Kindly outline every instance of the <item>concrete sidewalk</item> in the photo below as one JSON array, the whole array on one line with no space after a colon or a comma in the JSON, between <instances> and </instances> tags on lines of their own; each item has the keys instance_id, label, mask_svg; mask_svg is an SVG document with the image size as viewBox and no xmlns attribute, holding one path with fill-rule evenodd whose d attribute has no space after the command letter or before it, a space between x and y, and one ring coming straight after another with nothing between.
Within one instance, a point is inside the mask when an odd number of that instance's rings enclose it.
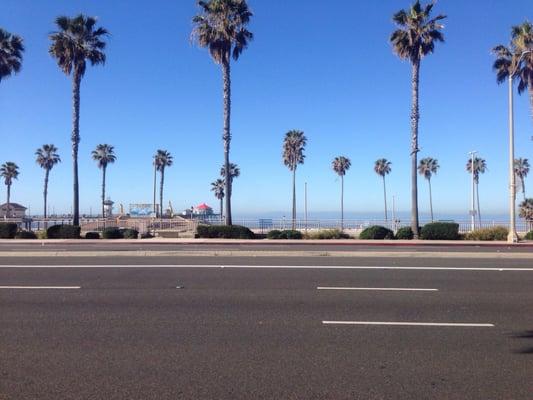
<instances>
[{"instance_id":1,"label":"concrete sidewalk","mask_svg":"<svg viewBox=\"0 0 533 400\"><path fill-rule=\"evenodd\" d=\"M197 245L225 245L229 244L236 245L301 245L342 246L385 246L389 247L400 246L422 247L426 246L433 247L437 246L454 247L514 247L533 248L533 241L528 241L514 244L510 244L505 241L473 241L461 240L453 241L437 240L433 241L427 240L370 240L348 239L318 240L282 240L260 239L243 240L241 239L201 239L179 238L153 238L151 239L99 239L95 240L77 239L0 239L0 245L13 244L33 244L41 246L46 246L46 244L76 244L78 245L83 243L92 244L140 244L154 245L161 244L174 244L184 245L188 244Z\"/></svg>"}]
</instances>

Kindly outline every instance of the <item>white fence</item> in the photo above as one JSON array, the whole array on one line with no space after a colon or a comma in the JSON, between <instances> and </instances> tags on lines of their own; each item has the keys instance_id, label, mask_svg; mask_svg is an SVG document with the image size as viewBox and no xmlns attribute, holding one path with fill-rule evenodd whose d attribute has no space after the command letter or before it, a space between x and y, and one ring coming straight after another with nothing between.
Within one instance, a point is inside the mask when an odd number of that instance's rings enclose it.
<instances>
[{"instance_id":1,"label":"white fence","mask_svg":"<svg viewBox=\"0 0 533 400\"><path fill-rule=\"evenodd\" d=\"M346 219L342 221L339 219L325 219L307 220L299 219L294 221L294 229L302 231L309 230L336 229L343 229L347 231L359 231L374 225L381 225L395 231L401 227L410 226L410 221L395 221L352 219ZM241 225L260 233L266 233L271 230L279 230L292 229L293 223L292 219L269 219L239 220L233 219L234 225ZM509 221L486 220L475 224L475 229L488 228L499 226L509 228ZM470 232L472 229L471 222L466 220L458 221L447 220L434 222L454 222L459 224L459 229L460 233ZM522 220L517 220L516 228L518 233L526 233L533 229L532 224ZM428 220L421 220L420 224L421 226L432 221Z\"/></svg>"}]
</instances>

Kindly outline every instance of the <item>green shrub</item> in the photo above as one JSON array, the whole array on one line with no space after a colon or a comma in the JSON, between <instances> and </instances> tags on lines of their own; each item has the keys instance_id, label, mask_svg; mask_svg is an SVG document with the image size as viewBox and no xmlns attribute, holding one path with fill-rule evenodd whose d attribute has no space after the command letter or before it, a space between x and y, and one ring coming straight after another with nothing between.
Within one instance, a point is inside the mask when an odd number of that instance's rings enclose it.
<instances>
[{"instance_id":1,"label":"green shrub","mask_svg":"<svg viewBox=\"0 0 533 400\"><path fill-rule=\"evenodd\" d=\"M533 231L531 231L527 233L524 238L526 240L533 240Z\"/></svg>"},{"instance_id":2,"label":"green shrub","mask_svg":"<svg viewBox=\"0 0 533 400\"><path fill-rule=\"evenodd\" d=\"M381 226L370 226L362 231L360 235L359 234L359 239L371 240L394 239L394 233L389 229L385 227Z\"/></svg>"},{"instance_id":3,"label":"green shrub","mask_svg":"<svg viewBox=\"0 0 533 400\"><path fill-rule=\"evenodd\" d=\"M92 239L90 240L100 239L100 234L97 232L87 232L85 236L85 239Z\"/></svg>"},{"instance_id":4,"label":"green shrub","mask_svg":"<svg viewBox=\"0 0 533 400\"><path fill-rule=\"evenodd\" d=\"M459 224L455 223L443 222L437 222L433 223L429 223L423 226L421 230L421 239L426 240L457 240L460 238L459 233Z\"/></svg>"},{"instance_id":5,"label":"green shrub","mask_svg":"<svg viewBox=\"0 0 533 400\"><path fill-rule=\"evenodd\" d=\"M109 228L105 228L102 232L102 238L105 239L123 239L124 235L122 231L118 228L114 227L107 227Z\"/></svg>"},{"instance_id":6,"label":"green shrub","mask_svg":"<svg viewBox=\"0 0 533 400\"><path fill-rule=\"evenodd\" d=\"M411 228L412 227L402 227L398 229L396 233L395 238L399 240L411 240L414 238L414 234Z\"/></svg>"},{"instance_id":7,"label":"green shrub","mask_svg":"<svg viewBox=\"0 0 533 400\"><path fill-rule=\"evenodd\" d=\"M15 238L18 228L17 224L13 223L0 223L0 239L11 239Z\"/></svg>"},{"instance_id":8,"label":"green shrub","mask_svg":"<svg viewBox=\"0 0 533 400\"><path fill-rule=\"evenodd\" d=\"M47 229L47 233L46 235L48 239L79 239L80 237L81 228L79 226L67 225L53 225Z\"/></svg>"},{"instance_id":9,"label":"green shrub","mask_svg":"<svg viewBox=\"0 0 533 400\"><path fill-rule=\"evenodd\" d=\"M303 236L301 232L297 230L282 230L280 234L279 239L296 239L298 240L303 239Z\"/></svg>"},{"instance_id":10,"label":"green shrub","mask_svg":"<svg viewBox=\"0 0 533 400\"><path fill-rule=\"evenodd\" d=\"M213 226L205 225L199 225L197 228L197 232L196 236L199 238L214 238L237 239L254 239L255 237L254 233L249 229L245 227L236 225L228 226L217 225Z\"/></svg>"},{"instance_id":11,"label":"green shrub","mask_svg":"<svg viewBox=\"0 0 533 400\"><path fill-rule=\"evenodd\" d=\"M122 231L124 239L138 239L139 235L139 233L137 230L129 228L130 229L125 229Z\"/></svg>"},{"instance_id":12,"label":"green shrub","mask_svg":"<svg viewBox=\"0 0 533 400\"><path fill-rule=\"evenodd\" d=\"M150 239L155 237L149 232L144 232L146 233L142 233L140 237L142 239Z\"/></svg>"},{"instance_id":13,"label":"green shrub","mask_svg":"<svg viewBox=\"0 0 533 400\"><path fill-rule=\"evenodd\" d=\"M272 230L267 233L267 239L280 239L281 230Z\"/></svg>"},{"instance_id":14,"label":"green shrub","mask_svg":"<svg viewBox=\"0 0 533 400\"><path fill-rule=\"evenodd\" d=\"M306 234L306 238L308 239L319 240L342 239L349 239L350 237L349 235L337 229L329 229L325 230L322 230L310 232Z\"/></svg>"},{"instance_id":15,"label":"green shrub","mask_svg":"<svg viewBox=\"0 0 533 400\"><path fill-rule=\"evenodd\" d=\"M509 232L507 228L499 226L499 227L486 228L473 231L466 234L465 237L466 240L495 241L501 241L506 240Z\"/></svg>"},{"instance_id":16,"label":"green shrub","mask_svg":"<svg viewBox=\"0 0 533 400\"><path fill-rule=\"evenodd\" d=\"M17 233L15 236L16 239L37 239L37 235L32 231L27 231L23 230L18 232Z\"/></svg>"}]
</instances>

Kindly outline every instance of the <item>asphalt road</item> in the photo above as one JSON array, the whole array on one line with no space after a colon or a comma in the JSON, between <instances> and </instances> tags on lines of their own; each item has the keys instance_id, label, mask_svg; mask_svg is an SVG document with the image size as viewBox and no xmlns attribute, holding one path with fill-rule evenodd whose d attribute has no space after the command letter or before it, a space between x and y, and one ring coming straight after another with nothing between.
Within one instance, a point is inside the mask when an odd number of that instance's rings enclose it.
<instances>
[{"instance_id":1,"label":"asphalt road","mask_svg":"<svg viewBox=\"0 0 533 400\"><path fill-rule=\"evenodd\" d=\"M451 245L439 244L409 245L399 245L394 242L379 241L372 245L359 243L347 244L340 244L324 241L318 244L302 243L273 244L266 241L262 243L189 243L184 244L176 243L152 243L145 241L130 243L106 241L93 241L89 242L81 240L73 243L46 241L27 241L26 243L0 242L0 253L27 251L40 251L44 252L55 251L157 251L216 251L220 250L229 251L317 251L354 252L377 251L414 252L430 252L434 251L459 252L493 252L514 253L533 252L533 245L525 244L512 246L500 245L481 246L473 244Z\"/></svg>"},{"instance_id":2,"label":"asphalt road","mask_svg":"<svg viewBox=\"0 0 533 400\"><path fill-rule=\"evenodd\" d=\"M533 271L520 268L532 268L528 260L384 260L374 259L374 266L414 266L419 269L364 269L361 260L323 259L267 259L268 265L278 268L249 268L266 260L229 258L222 269L219 258L203 259L207 266L187 267L174 266L68 267L0 267L0 399L300 399L532 399L533 388ZM371 322L478 324L482 326L386 325L367 325ZM335 287L367 289L432 289L420 291L390 290L330 290ZM330 268L284 268L298 263L305 266L330 264ZM431 266L443 268L488 268L484 270L427 269ZM335 261L357 268L331 268ZM337 325L339 321L359 322L364 325ZM55 289L13 288L22 286L37 287L49 286Z\"/></svg>"}]
</instances>

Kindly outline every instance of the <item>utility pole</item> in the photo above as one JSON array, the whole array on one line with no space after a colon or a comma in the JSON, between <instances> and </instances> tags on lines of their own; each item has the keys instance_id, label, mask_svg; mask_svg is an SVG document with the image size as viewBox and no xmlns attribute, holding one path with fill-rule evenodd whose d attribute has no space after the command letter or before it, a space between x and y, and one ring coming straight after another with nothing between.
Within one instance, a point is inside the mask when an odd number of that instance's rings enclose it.
<instances>
[{"instance_id":1,"label":"utility pole","mask_svg":"<svg viewBox=\"0 0 533 400\"><path fill-rule=\"evenodd\" d=\"M468 153L471 157L471 208L470 212L471 218L471 231L475 231L475 217L476 213L475 206L475 155L478 151L472 151Z\"/></svg>"},{"instance_id":2,"label":"utility pole","mask_svg":"<svg viewBox=\"0 0 533 400\"><path fill-rule=\"evenodd\" d=\"M305 182L305 198L304 205L305 223L305 233L307 233L308 225L308 217L307 198L307 182Z\"/></svg>"}]
</instances>

